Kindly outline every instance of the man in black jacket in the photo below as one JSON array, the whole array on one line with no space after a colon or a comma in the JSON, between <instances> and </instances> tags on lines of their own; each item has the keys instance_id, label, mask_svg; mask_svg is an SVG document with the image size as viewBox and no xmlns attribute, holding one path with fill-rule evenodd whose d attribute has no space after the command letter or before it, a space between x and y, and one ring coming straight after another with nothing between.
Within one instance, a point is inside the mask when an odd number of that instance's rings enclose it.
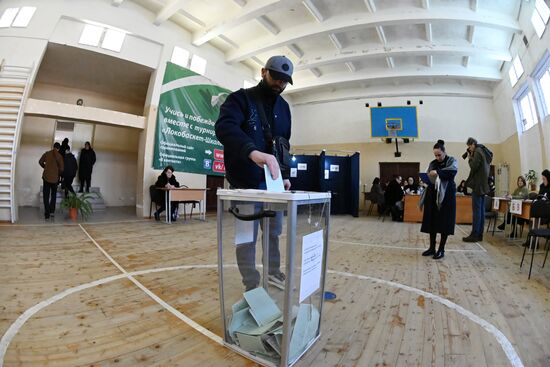
<instances>
[{"instance_id":1,"label":"man in black jacket","mask_svg":"<svg viewBox=\"0 0 550 367\"><path fill-rule=\"evenodd\" d=\"M289 105L280 95L292 80L293 64L286 56L272 56L261 71L262 81L256 86L247 90L241 89L229 95L220 110L220 114L215 126L216 136L224 146L224 156L227 178L232 188L255 189L266 189L263 166L267 165L273 178L277 180L279 173L279 163L273 154L273 138L279 136L290 140L291 126L291 118ZM260 275L255 266L255 247L258 224L256 220L253 242L240 244L236 248L237 263L247 291L257 287L260 281ZM279 236L282 230L283 212L278 212L276 217L270 221L269 238L269 280L280 288L284 286L285 276L280 270ZM290 189L289 172L285 170L282 174L285 190Z\"/></svg>"},{"instance_id":2,"label":"man in black jacket","mask_svg":"<svg viewBox=\"0 0 550 367\"><path fill-rule=\"evenodd\" d=\"M393 221L402 221L403 207L402 202L404 195L402 187L401 188L402 177L398 175L394 175L393 180L389 183L387 188L384 194L385 200L385 205L390 209Z\"/></svg>"},{"instance_id":3,"label":"man in black jacket","mask_svg":"<svg viewBox=\"0 0 550 367\"><path fill-rule=\"evenodd\" d=\"M79 192L83 192L85 185L86 187L86 192L89 192L90 187L91 183L91 178L93 167L96 161L96 155L89 142L86 142L84 149L81 150L80 157L79 172L80 188Z\"/></svg>"},{"instance_id":4,"label":"man in black jacket","mask_svg":"<svg viewBox=\"0 0 550 367\"><path fill-rule=\"evenodd\" d=\"M65 194L65 197L67 197L69 191L75 194L73 187L72 188L73 181L76 175L78 167L77 166L77 162L75 157L72 153L68 144L65 149L64 161L63 182L63 186Z\"/></svg>"}]
</instances>

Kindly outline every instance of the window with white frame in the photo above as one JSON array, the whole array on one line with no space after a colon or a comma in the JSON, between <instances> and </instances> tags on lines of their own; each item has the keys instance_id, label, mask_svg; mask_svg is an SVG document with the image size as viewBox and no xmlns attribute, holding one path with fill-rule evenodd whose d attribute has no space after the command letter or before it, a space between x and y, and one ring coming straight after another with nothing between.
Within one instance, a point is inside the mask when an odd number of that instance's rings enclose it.
<instances>
[{"instance_id":1,"label":"window with white frame","mask_svg":"<svg viewBox=\"0 0 550 367\"><path fill-rule=\"evenodd\" d=\"M550 10L546 4L543 0L535 0L535 8L533 14L531 18L531 22L539 38L541 38L546 28L546 24L547 24L550 17Z\"/></svg>"},{"instance_id":2,"label":"window with white frame","mask_svg":"<svg viewBox=\"0 0 550 367\"><path fill-rule=\"evenodd\" d=\"M190 69L195 72L201 75L204 75L206 70L207 61L203 58L197 55L193 55L191 60Z\"/></svg>"},{"instance_id":3,"label":"window with white frame","mask_svg":"<svg viewBox=\"0 0 550 367\"><path fill-rule=\"evenodd\" d=\"M180 66L184 67L188 67L189 59L190 54L188 50L175 46L171 57L171 62Z\"/></svg>"},{"instance_id":4,"label":"window with white frame","mask_svg":"<svg viewBox=\"0 0 550 367\"><path fill-rule=\"evenodd\" d=\"M516 56L513 60L510 68L508 72L510 80L511 86L513 87L521 77L523 75L524 71L523 67L519 58L519 56Z\"/></svg>"},{"instance_id":5,"label":"window with white frame","mask_svg":"<svg viewBox=\"0 0 550 367\"><path fill-rule=\"evenodd\" d=\"M550 52L547 51L538 64L535 69L533 73L533 77L536 95L539 109L541 117L544 117L550 114Z\"/></svg>"},{"instance_id":6,"label":"window with white frame","mask_svg":"<svg viewBox=\"0 0 550 367\"><path fill-rule=\"evenodd\" d=\"M0 18L0 28L15 27L27 27L30 21L36 10L36 7L23 7L19 8L7 8L4 12Z\"/></svg>"},{"instance_id":7,"label":"window with white frame","mask_svg":"<svg viewBox=\"0 0 550 367\"><path fill-rule=\"evenodd\" d=\"M79 41L80 44L97 47L101 44L101 48L107 49L116 52L120 52L127 32L94 24L85 24L84 28L81 34Z\"/></svg>"},{"instance_id":8,"label":"window with white frame","mask_svg":"<svg viewBox=\"0 0 550 367\"><path fill-rule=\"evenodd\" d=\"M519 118L522 131L525 131L529 129L533 126L538 123L533 94L531 90L527 86L518 93L516 98L514 99L517 107L518 116Z\"/></svg>"}]
</instances>

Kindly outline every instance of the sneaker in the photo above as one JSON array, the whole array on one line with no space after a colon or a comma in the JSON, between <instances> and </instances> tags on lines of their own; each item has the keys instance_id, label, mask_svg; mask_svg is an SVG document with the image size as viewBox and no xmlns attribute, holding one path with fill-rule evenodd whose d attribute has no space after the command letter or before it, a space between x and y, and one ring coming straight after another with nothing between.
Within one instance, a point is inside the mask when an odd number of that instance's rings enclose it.
<instances>
[{"instance_id":1,"label":"sneaker","mask_svg":"<svg viewBox=\"0 0 550 367\"><path fill-rule=\"evenodd\" d=\"M280 271L278 271L268 275L268 283L280 289L284 290L286 277L285 274Z\"/></svg>"}]
</instances>

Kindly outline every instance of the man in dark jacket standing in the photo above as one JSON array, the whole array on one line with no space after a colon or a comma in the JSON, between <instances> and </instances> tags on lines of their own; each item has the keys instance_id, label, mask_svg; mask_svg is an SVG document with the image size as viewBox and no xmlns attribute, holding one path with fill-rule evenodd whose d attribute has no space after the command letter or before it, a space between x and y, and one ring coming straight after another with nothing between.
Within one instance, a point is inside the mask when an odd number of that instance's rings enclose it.
<instances>
[{"instance_id":1,"label":"man in dark jacket standing","mask_svg":"<svg viewBox=\"0 0 550 367\"><path fill-rule=\"evenodd\" d=\"M291 128L291 117L289 105L280 95L292 80L293 66L292 62L284 56L272 56L261 70L262 81L256 86L247 90L241 89L229 95L220 110L220 114L215 126L216 136L224 146L224 156L227 178L232 188L253 189L266 189L263 165L267 165L273 178L277 180L279 173L279 164L273 153L273 138L280 136L290 140ZM258 224L256 220L253 242L240 244L236 248L237 263L247 291L257 287L260 281L260 275L255 266L255 248ZM280 270L279 236L282 230L283 212L277 212L277 216L270 221L269 250L269 280L278 287L284 287L285 276ZM284 186L287 191L290 187L289 172L282 172Z\"/></svg>"},{"instance_id":2,"label":"man in dark jacket standing","mask_svg":"<svg viewBox=\"0 0 550 367\"><path fill-rule=\"evenodd\" d=\"M90 187L91 183L91 177L93 166L96 161L96 155L89 142L86 142L84 149L81 150L79 166L79 172L80 188L79 192L82 193L86 184L86 192L89 192Z\"/></svg>"},{"instance_id":3,"label":"man in dark jacket standing","mask_svg":"<svg viewBox=\"0 0 550 367\"><path fill-rule=\"evenodd\" d=\"M72 184L77 172L77 162L75 157L72 153L68 145L65 150L64 161L63 182L63 186L65 194L65 197L67 197L69 191L75 194Z\"/></svg>"},{"instance_id":4,"label":"man in dark jacket standing","mask_svg":"<svg viewBox=\"0 0 550 367\"><path fill-rule=\"evenodd\" d=\"M401 188L402 177L398 175L394 175L393 179L388 185L386 190L384 194L385 200L385 205L390 209L393 221L402 221L402 217L403 209L402 202L404 195L402 187Z\"/></svg>"},{"instance_id":5,"label":"man in dark jacket standing","mask_svg":"<svg viewBox=\"0 0 550 367\"><path fill-rule=\"evenodd\" d=\"M42 180L43 178L43 200L45 212L45 219L49 219L55 212L57 189L60 175L63 173L64 167L63 158L59 152L60 147L60 143L55 143L52 150L44 153L41 157L38 163L43 169Z\"/></svg>"},{"instance_id":6,"label":"man in dark jacket standing","mask_svg":"<svg viewBox=\"0 0 550 367\"><path fill-rule=\"evenodd\" d=\"M470 137L467 141L468 162L471 170L466 183L467 187L472 188L472 206L473 214L472 233L468 236L463 238L463 242L475 242L483 240L485 208L485 195L490 192L489 181L490 164L492 160L493 153L483 145L479 144L476 139Z\"/></svg>"}]
</instances>

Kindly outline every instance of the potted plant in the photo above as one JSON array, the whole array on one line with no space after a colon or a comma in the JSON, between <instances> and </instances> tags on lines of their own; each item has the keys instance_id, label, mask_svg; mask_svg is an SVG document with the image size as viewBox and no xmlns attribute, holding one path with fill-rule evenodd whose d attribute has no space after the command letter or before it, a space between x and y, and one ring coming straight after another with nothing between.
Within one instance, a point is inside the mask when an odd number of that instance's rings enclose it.
<instances>
[{"instance_id":1,"label":"potted plant","mask_svg":"<svg viewBox=\"0 0 550 367\"><path fill-rule=\"evenodd\" d=\"M79 195L73 193L69 193L61 202L61 207L68 209L69 213L69 218L76 222L77 214L79 213L83 220L86 220L93 211L91 205L90 200L93 196L93 193L86 193Z\"/></svg>"},{"instance_id":2,"label":"potted plant","mask_svg":"<svg viewBox=\"0 0 550 367\"><path fill-rule=\"evenodd\" d=\"M536 188L537 180L537 176L536 171L531 169L525 174L525 178L526 180L530 185L530 191L536 191L537 187Z\"/></svg>"}]
</instances>

